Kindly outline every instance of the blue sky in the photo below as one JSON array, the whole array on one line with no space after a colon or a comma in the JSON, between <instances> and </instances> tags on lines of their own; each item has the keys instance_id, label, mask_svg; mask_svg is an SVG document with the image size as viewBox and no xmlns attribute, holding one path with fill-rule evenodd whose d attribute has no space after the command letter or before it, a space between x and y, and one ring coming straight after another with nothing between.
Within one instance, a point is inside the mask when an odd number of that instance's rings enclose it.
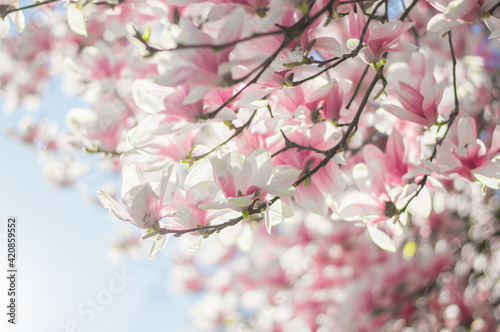
<instances>
[{"instance_id":1,"label":"blue sky","mask_svg":"<svg viewBox=\"0 0 500 332\"><path fill-rule=\"evenodd\" d=\"M97 332L122 331L182 331L190 327L189 311L197 296L183 294L173 294L168 291L169 258L164 254L150 261L145 252L144 258L137 260L123 259L118 263L111 263L107 257L108 244L116 237L117 229L123 222L117 221L102 207L88 203L78 191L72 188L55 189L43 178L41 165L38 161L35 151L8 137L5 130L7 126L16 124L22 113L21 109L16 115L0 115L0 150L2 157L0 164L0 268L3 272L0 280L0 302L3 308L0 317L0 331L36 331L43 332L66 331ZM18 325L6 324L7 282L6 278L7 262L5 234L7 219L10 215L18 218ZM57 85L52 84L48 96L42 104L41 113L63 124L63 115L69 108L83 105L76 99L65 97Z\"/></svg>"}]
</instances>

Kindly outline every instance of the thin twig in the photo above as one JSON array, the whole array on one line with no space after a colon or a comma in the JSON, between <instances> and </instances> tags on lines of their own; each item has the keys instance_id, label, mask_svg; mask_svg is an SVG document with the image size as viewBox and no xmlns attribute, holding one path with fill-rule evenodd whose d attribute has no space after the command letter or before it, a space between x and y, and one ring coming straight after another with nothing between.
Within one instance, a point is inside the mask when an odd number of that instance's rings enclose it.
<instances>
[{"instance_id":1,"label":"thin twig","mask_svg":"<svg viewBox=\"0 0 500 332\"><path fill-rule=\"evenodd\" d=\"M404 21L409 14L413 8L417 3L420 0L414 0L401 16L399 20L402 21Z\"/></svg>"},{"instance_id":2,"label":"thin twig","mask_svg":"<svg viewBox=\"0 0 500 332\"><path fill-rule=\"evenodd\" d=\"M273 31L255 34L244 38L220 44L192 44L188 45L178 44L177 47L168 49L159 49L158 52L165 52L178 51L188 49L210 48L215 49L223 49L229 47L248 41L258 38L264 37L281 34L286 32L283 30L277 30Z\"/></svg>"},{"instance_id":3,"label":"thin twig","mask_svg":"<svg viewBox=\"0 0 500 332\"><path fill-rule=\"evenodd\" d=\"M440 147L442 143L445 139L453 123L458 115L459 111L459 104L457 86L456 71L456 67L457 63L456 58L453 47L451 31L448 31L448 40L452 61L452 75L453 79L454 101L454 109L450 115L449 119L446 121L447 125L446 131L441 139L437 142L431 155L429 159L431 163L437 154L438 147ZM408 207L412 200L422 191L426 184L429 175L426 173L418 183L418 187L415 193L415 195L410 198L403 208L399 210L399 214L400 213L404 212Z\"/></svg>"},{"instance_id":4,"label":"thin twig","mask_svg":"<svg viewBox=\"0 0 500 332\"><path fill-rule=\"evenodd\" d=\"M9 14L15 12L33 8L56 2L61 0L49 0L47 1L41 2L30 5L23 7L9 9L2 13L3 17L5 17Z\"/></svg>"},{"instance_id":5,"label":"thin twig","mask_svg":"<svg viewBox=\"0 0 500 332\"><path fill-rule=\"evenodd\" d=\"M365 69L362 74L362 76L361 76L350 100L346 106L346 109L349 109L358 92L361 85L367 73L370 66L368 65L366 65Z\"/></svg>"},{"instance_id":6,"label":"thin twig","mask_svg":"<svg viewBox=\"0 0 500 332\"><path fill-rule=\"evenodd\" d=\"M257 108L252 114L250 118L248 119L246 123L239 127L234 128L234 133L227 139L223 142L219 144L219 145L208 152L204 154L199 156L193 157L193 160L196 161L201 159L207 156L213 152L219 147L224 145L228 143L234 138L241 134L246 128L248 128L256 114L258 110Z\"/></svg>"},{"instance_id":7,"label":"thin twig","mask_svg":"<svg viewBox=\"0 0 500 332\"><path fill-rule=\"evenodd\" d=\"M339 65L341 63L350 58L355 58L359 53L364 46L363 41L365 37L369 27L370 22L371 22L380 6L388 0L381 0L376 6L372 12L369 16L365 25L359 38L359 43L357 47L349 53L342 56L338 61L317 73L306 78L298 81L293 82L293 86L297 86L315 78Z\"/></svg>"}]
</instances>

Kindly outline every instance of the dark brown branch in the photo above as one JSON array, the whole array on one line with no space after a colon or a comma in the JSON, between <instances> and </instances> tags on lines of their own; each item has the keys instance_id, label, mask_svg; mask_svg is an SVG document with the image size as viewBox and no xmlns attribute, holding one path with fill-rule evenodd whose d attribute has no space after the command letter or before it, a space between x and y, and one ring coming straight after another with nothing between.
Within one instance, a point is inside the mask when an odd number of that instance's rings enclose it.
<instances>
[{"instance_id":1,"label":"dark brown branch","mask_svg":"<svg viewBox=\"0 0 500 332\"><path fill-rule=\"evenodd\" d=\"M446 131L441 139L437 142L429 159L432 162L436 155L438 149L442 143L445 139L448 133L451 126L455 120L458 115L459 111L459 104L457 86L456 71L456 67L457 63L453 47L451 31L448 31L448 41L451 55L452 59L452 71L454 94L454 109L450 115L449 119L446 121L447 125ZM415 195L411 197L402 209L400 209L399 213L404 212L408 207L412 200L422 191L426 184L429 175L425 174L422 179L418 183L418 187Z\"/></svg>"},{"instance_id":2,"label":"dark brown branch","mask_svg":"<svg viewBox=\"0 0 500 332\"><path fill-rule=\"evenodd\" d=\"M313 169L305 174L297 180L292 185L297 186L307 179L313 175L323 167L341 150L345 149L347 142L354 133L357 128L361 115L364 109L373 89L380 78L380 74L377 74L372 81L369 87L366 92L364 97L351 123L346 131L343 136L340 142L330 149L327 152L324 159Z\"/></svg>"},{"instance_id":3,"label":"dark brown branch","mask_svg":"<svg viewBox=\"0 0 500 332\"><path fill-rule=\"evenodd\" d=\"M255 34L241 39L229 42L220 44L192 44L188 45L178 44L177 47L168 49L158 49L158 52L163 52L178 51L188 49L211 48L217 50L223 49L229 47L251 40L258 38L264 37L281 34L286 32L283 30L276 30L273 31Z\"/></svg>"},{"instance_id":4,"label":"dark brown branch","mask_svg":"<svg viewBox=\"0 0 500 332\"><path fill-rule=\"evenodd\" d=\"M285 140L285 147L274 153L271 157L273 157L280 153L281 153L289 149L293 149L294 148L298 150L296 151L306 150L313 151L324 155L328 154L326 150L320 150L315 148L310 145L306 146L301 145L294 142L289 139L281 129L280 131L282 135Z\"/></svg>"},{"instance_id":5,"label":"dark brown branch","mask_svg":"<svg viewBox=\"0 0 500 332\"><path fill-rule=\"evenodd\" d=\"M414 0L401 16L399 20L402 21L404 21L409 14L413 8L417 3L420 0Z\"/></svg>"},{"instance_id":6,"label":"dark brown branch","mask_svg":"<svg viewBox=\"0 0 500 332\"><path fill-rule=\"evenodd\" d=\"M500 6L500 1L496 4L489 10L488 11L489 14L493 15L494 11Z\"/></svg>"},{"instance_id":7,"label":"dark brown branch","mask_svg":"<svg viewBox=\"0 0 500 332\"><path fill-rule=\"evenodd\" d=\"M370 66L368 65L366 65L365 69L362 74L356 87L350 100L346 106L347 109L349 109L356 96L363 81L366 76L367 73Z\"/></svg>"},{"instance_id":8,"label":"dark brown branch","mask_svg":"<svg viewBox=\"0 0 500 332\"><path fill-rule=\"evenodd\" d=\"M58 0L47 0L49 1L40 2L30 5L24 7L14 8L10 7L12 6L6 6L4 5L0 6L0 18L4 18L11 13L24 10L33 8L49 4L55 2L60 1ZM1 7L7 7L10 9L4 9Z\"/></svg>"},{"instance_id":9,"label":"dark brown branch","mask_svg":"<svg viewBox=\"0 0 500 332\"><path fill-rule=\"evenodd\" d=\"M195 228L188 229L182 230L174 230L162 228L158 229L158 234L174 234L174 236L180 236L187 233L196 233L205 235L209 235L222 230L230 226L234 226L244 219L241 215L241 217L234 218L224 223L216 225L202 226Z\"/></svg>"}]
</instances>

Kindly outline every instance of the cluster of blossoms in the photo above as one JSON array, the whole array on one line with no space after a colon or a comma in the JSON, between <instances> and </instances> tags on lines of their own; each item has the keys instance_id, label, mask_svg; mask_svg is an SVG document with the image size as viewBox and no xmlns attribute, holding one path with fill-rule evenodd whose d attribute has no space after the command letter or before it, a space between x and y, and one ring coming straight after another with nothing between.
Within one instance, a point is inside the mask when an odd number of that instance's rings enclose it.
<instances>
[{"instance_id":1,"label":"cluster of blossoms","mask_svg":"<svg viewBox=\"0 0 500 332\"><path fill-rule=\"evenodd\" d=\"M500 2L487 0L403 0L353 1L325 0L199 1L189 0L49 1L32 3L35 14L26 22L17 1L1 1L0 89L8 109L35 104L54 77L62 77L66 89L84 99L91 107L69 109L66 118L68 130L61 132L46 119L26 120L12 134L38 149L47 162L46 173L58 186L74 185L89 168L79 162L88 154L96 155L107 168L121 173L121 192L115 195L101 189L97 200L116 217L142 229L142 238L152 240L151 258L159 254L172 234L185 240L188 251L198 255L180 259L173 278L178 287L206 293L196 313L200 329L218 328L258 331L408 331L455 330L492 331L500 320L500 233L497 216L500 204L495 192L500 188ZM20 32L9 32L12 23Z\"/></svg>"}]
</instances>

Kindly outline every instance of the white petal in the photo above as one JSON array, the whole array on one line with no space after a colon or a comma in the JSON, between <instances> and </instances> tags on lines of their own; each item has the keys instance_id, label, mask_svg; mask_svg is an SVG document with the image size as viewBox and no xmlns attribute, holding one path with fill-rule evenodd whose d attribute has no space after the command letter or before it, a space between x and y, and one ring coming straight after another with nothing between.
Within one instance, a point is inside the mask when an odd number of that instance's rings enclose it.
<instances>
[{"instance_id":1,"label":"white petal","mask_svg":"<svg viewBox=\"0 0 500 332\"><path fill-rule=\"evenodd\" d=\"M22 11L17 11L19 12L14 13L14 23L16 27L19 31L23 31L25 27L25 17Z\"/></svg>"},{"instance_id":2,"label":"white petal","mask_svg":"<svg viewBox=\"0 0 500 332\"><path fill-rule=\"evenodd\" d=\"M325 197L318 187L314 181L313 181L306 187L301 186L296 190L294 198L296 199L297 203L301 205L304 208L313 213L320 215L325 216L328 210Z\"/></svg>"},{"instance_id":3,"label":"white petal","mask_svg":"<svg viewBox=\"0 0 500 332\"><path fill-rule=\"evenodd\" d=\"M275 226L281 223L285 218L289 218L294 215L293 210L289 205L278 199L273 205L269 206L266 210L266 228L269 234L271 230L271 226Z\"/></svg>"},{"instance_id":4,"label":"white petal","mask_svg":"<svg viewBox=\"0 0 500 332\"><path fill-rule=\"evenodd\" d=\"M190 206L197 206L201 203L207 203L213 200L216 195L220 189L220 187L217 183L213 182L206 181L197 184L189 189L186 194L186 203Z\"/></svg>"},{"instance_id":5,"label":"white petal","mask_svg":"<svg viewBox=\"0 0 500 332\"><path fill-rule=\"evenodd\" d=\"M254 107L256 103L257 105L258 103L260 107L264 107L267 106L268 102L267 100L263 100L264 97L269 94L269 90L260 89L258 90L254 90L246 91L234 104L241 107ZM259 101L260 102L261 102L266 105L260 105Z\"/></svg>"},{"instance_id":6,"label":"white petal","mask_svg":"<svg viewBox=\"0 0 500 332\"><path fill-rule=\"evenodd\" d=\"M202 237L200 236L191 236L188 240L186 247L187 253L191 255L193 255L197 253L201 245L202 239Z\"/></svg>"},{"instance_id":7,"label":"white petal","mask_svg":"<svg viewBox=\"0 0 500 332\"><path fill-rule=\"evenodd\" d=\"M489 161L484 164L478 168L472 170L472 173L477 180L486 186L493 189L500 189L500 166L497 162L493 161Z\"/></svg>"},{"instance_id":8,"label":"white petal","mask_svg":"<svg viewBox=\"0 0 500 332\"><path fill-rule=\"evenodd\" d=\"M203 99L208 92L214 88L206 86L199 85L191 88L189 94L184 98L183 103L185 105L194 103L199 101Z\"/></svg>"},{"instance_id":9,"label":"white petal","mask_svg":"<svg viewBox=\"0 0 500 332\"><path fill-rule=\"evenodd\" d=\"M238 207L246 207L253 203L253 199L244 197L231 197L233 198L228 198L228 202Z\"/></svg>"},{"instance_id":10,"label":"white petal","mask_svg":"<svg viewBox=\"0 0 500 332\"><path fill-rule=\"evenodd\" d=\"M167 235L163 235L158 237L158 239L156 239L151 249L150 255L150 259L154 258L165 246L167 242L167 241L171 235L169 234Z\"/></svg>"},{"instance_id":11,"label":"white petal","mask_svg":"<svg viewBox=\"0 0 500 332\"><path fill-rule=\"evenodd\" d=\"M266 231L269 233L267 234L271 234L271 221L270 210L267 208L265 212L265 221Z\"/></svg>"},{"instance_id":12,"label":"white petal","mask_svg":"<svg viewBox=\"0 0 500 332\"><path fill-rule=\"evenodd\" d=\"M227 107L224 107L219 111L215 117L215 119L219 120L223 120L223 121L227 120L229 121L238 119L234 111Z\"/></svg>"},{"instance_id":13,"label":"white petal","mask_svg":"<svg viewBox=\"0 0 500 332\"><path fill-rule=\"evenodd\" d=\"M128 131L127 135L127 139L130 144L135 147L140 147L146 145L151 142L154 137L154 133L159 127L159 125L164 118L163 115L156 114L152 114L146 116L133 128Z\"/></svg>"},{"instance_id":14,"label":"white petal","mask_svg":"<svg viewBox=\"0 0 500 332\"><path fill-rule=\"evenodd\" d=\"M279 171L275 172L271 178L271 184L274 183L282 183L291 184L296 180L297 180L302 171L298 169L286 166L286 167L287 168L278 166L274 169Z\"/></svg>"},{"instance_id":15,"label":"white petal","mask_svg":"<svg viewBox=\"0 0 500 332\"><path fill-rule=\"evenodd\" d=\"M122 176L121 193L122 197L126 197L124 196L133 188L142 184L143 183L142 176L137 166L135 165L127 165L123 167L122 172Z\"/></svg>"},{"instance_id":16,"label":"white petal","mask_svg":"<svg viewBox=\"0 0 500 332\"><path fill-rule=\"evenodd\" d=\"M371 192L370 188L372 187L372 180L370 175L370 171L367 165L363 163L358 163L353 169L353 178L356 184L361 191L367 192Z\"/></svg>"},{"instance_id":17,"label":"white petal","mask_svg":"<svg viewBox=\"0 0 500 332\"><path fill-rule=\"evenodd\" d=\"M236 7L236 9L232 10L220 32L217 39L217 43L221 43L230 42L238 39L241 33L242 28L245 21L245 12L242 7Z\"/></svg>"},{"instance_id":18,"label":"white petal","mask_svg":"<svg viewBox=\"0 0 500 332\"><path fill-rule=\"evenodd\" d=\"M488 18L483 19L486 25L491 32L491 35L489 36L489 40L490 39L500 38L500 19L497 18L493 16L491 16Z\"/></svg>"},{"instance_id":19,"label":"white petal","mask_svg":"<svg viewBox=\"0 0 500 332\"><path fill-rule=\"evenodd\" d=\"M360 219L360 215L362 212L363 208L367 206L375 207L379 204L373 197L365 193L357 191L348 191L344 193L337 196L334 202L334 207L335 213L345 220L350 221L355 221Z\"/></svg>"},{"instance_id":20,"label":"white petal","mask_svg":"<svg viewBox=\"0 0 500 332\"><path fill-rule=\"evenodd\" d=\"M290 197L294 195L296 191L294 187L290 184L282 183L272 183L268 185L260 185L260 188L264 189L266 192L274 196L286 197Z\"/></svg>"},{"instance_id":21,"label":"white petal","mask_svg":"<svg viewBox=\"0 0 500 332\"><path fill-rule=\"evenodd\" d=\"M171 179L173 170L174 168L174 163L172 162L169 164L163 169L161 181L155 191L155 192L157 196L162 198L166 197L170 197L175 189L169 188L170 190L166 193L169 183L174 182L175 182L175 187L177 187L178 181L177 176L173 179Z\"/></svg>"},{"instance_id":22,"label":"white petal","mask_svg":"<svg viewBox=\"0 0 500 332\"><path fill-rule=\"evenodd\" d=\"M428 187L424 187L418 195L414 198L413 198L408 207L408 210L413 216L425 218L429 217L432 209L431 198L430 194L427 188Z\"/></svg>"},{"instance_id":23,"label":"white petal","mask_svg":"<svg viewBox=\"0 0 500 332\"><path fill-rule=\"evenodd\" d=\"M444 14L438 14L436 15L430 19L427 25L427 30L429 31L433 31L438 32L443 31L443 32L451 29L460 25L462 23L458 20L452 20L445 17Z\"/></svg>"},{"instance_id":24,"label":"white petal","mask_svg":"<svg viewBox=\"0 0 500 332\"><path fill-rule=\"evenodd\" d=\"M396 252L396 247L392 239L384 232L373 226L367 226L367 229L371 239L377 246L386 251L392 252Z\"/></svg>"},{"instance_id":25,"label":"white petal","mask_svg":"<svg viewBox=\"0 0 500 332\"><path fill-rule=\"evenodd\" d=\"M87 37L87 30L85 17L83 13L83 10L78 8L76 4L69 4L67 8L67 16L68 24L71 30L76 33L83 36Z\"/></svg>"},{"instance_id":26,"label":"white petal","mask_svg":"<svg viewBox=\"0 0 500 332\"><path fill-rule=\"evenodd\" d=\"M132 94L134 101L139 108L148 113L157 113L165 109L164 102L165 97L174 90L169 87L161 86L148 79L135 80L132 89Z\"/></svg>"},{"instance_id":27,"label":"white petal","mask_svg":"<svg viewBox=\"0 0 500 332\"><path fill-rule=\"evenodd\" d=\"M116 217L122 220L127 221L131 221L131 217L127 211L112 197L106 193L102 192L103 191L98 191L97 194L100 201L103 206L107 209Z\"/></svg>"},{"instance_id":28,"label":"white petal","mask_svg":"<svg viewBox=\"0 0 500 332\"><path fill-rule=\"evenodd\" d=\"M203 158L203 159L196 161L194 165L189 168L189 172L185 180L185 185L189 187L193 186L199 183L206 181L214 181L213 172L211 164L209 158Z\"/></svg>"}]
</instances>

